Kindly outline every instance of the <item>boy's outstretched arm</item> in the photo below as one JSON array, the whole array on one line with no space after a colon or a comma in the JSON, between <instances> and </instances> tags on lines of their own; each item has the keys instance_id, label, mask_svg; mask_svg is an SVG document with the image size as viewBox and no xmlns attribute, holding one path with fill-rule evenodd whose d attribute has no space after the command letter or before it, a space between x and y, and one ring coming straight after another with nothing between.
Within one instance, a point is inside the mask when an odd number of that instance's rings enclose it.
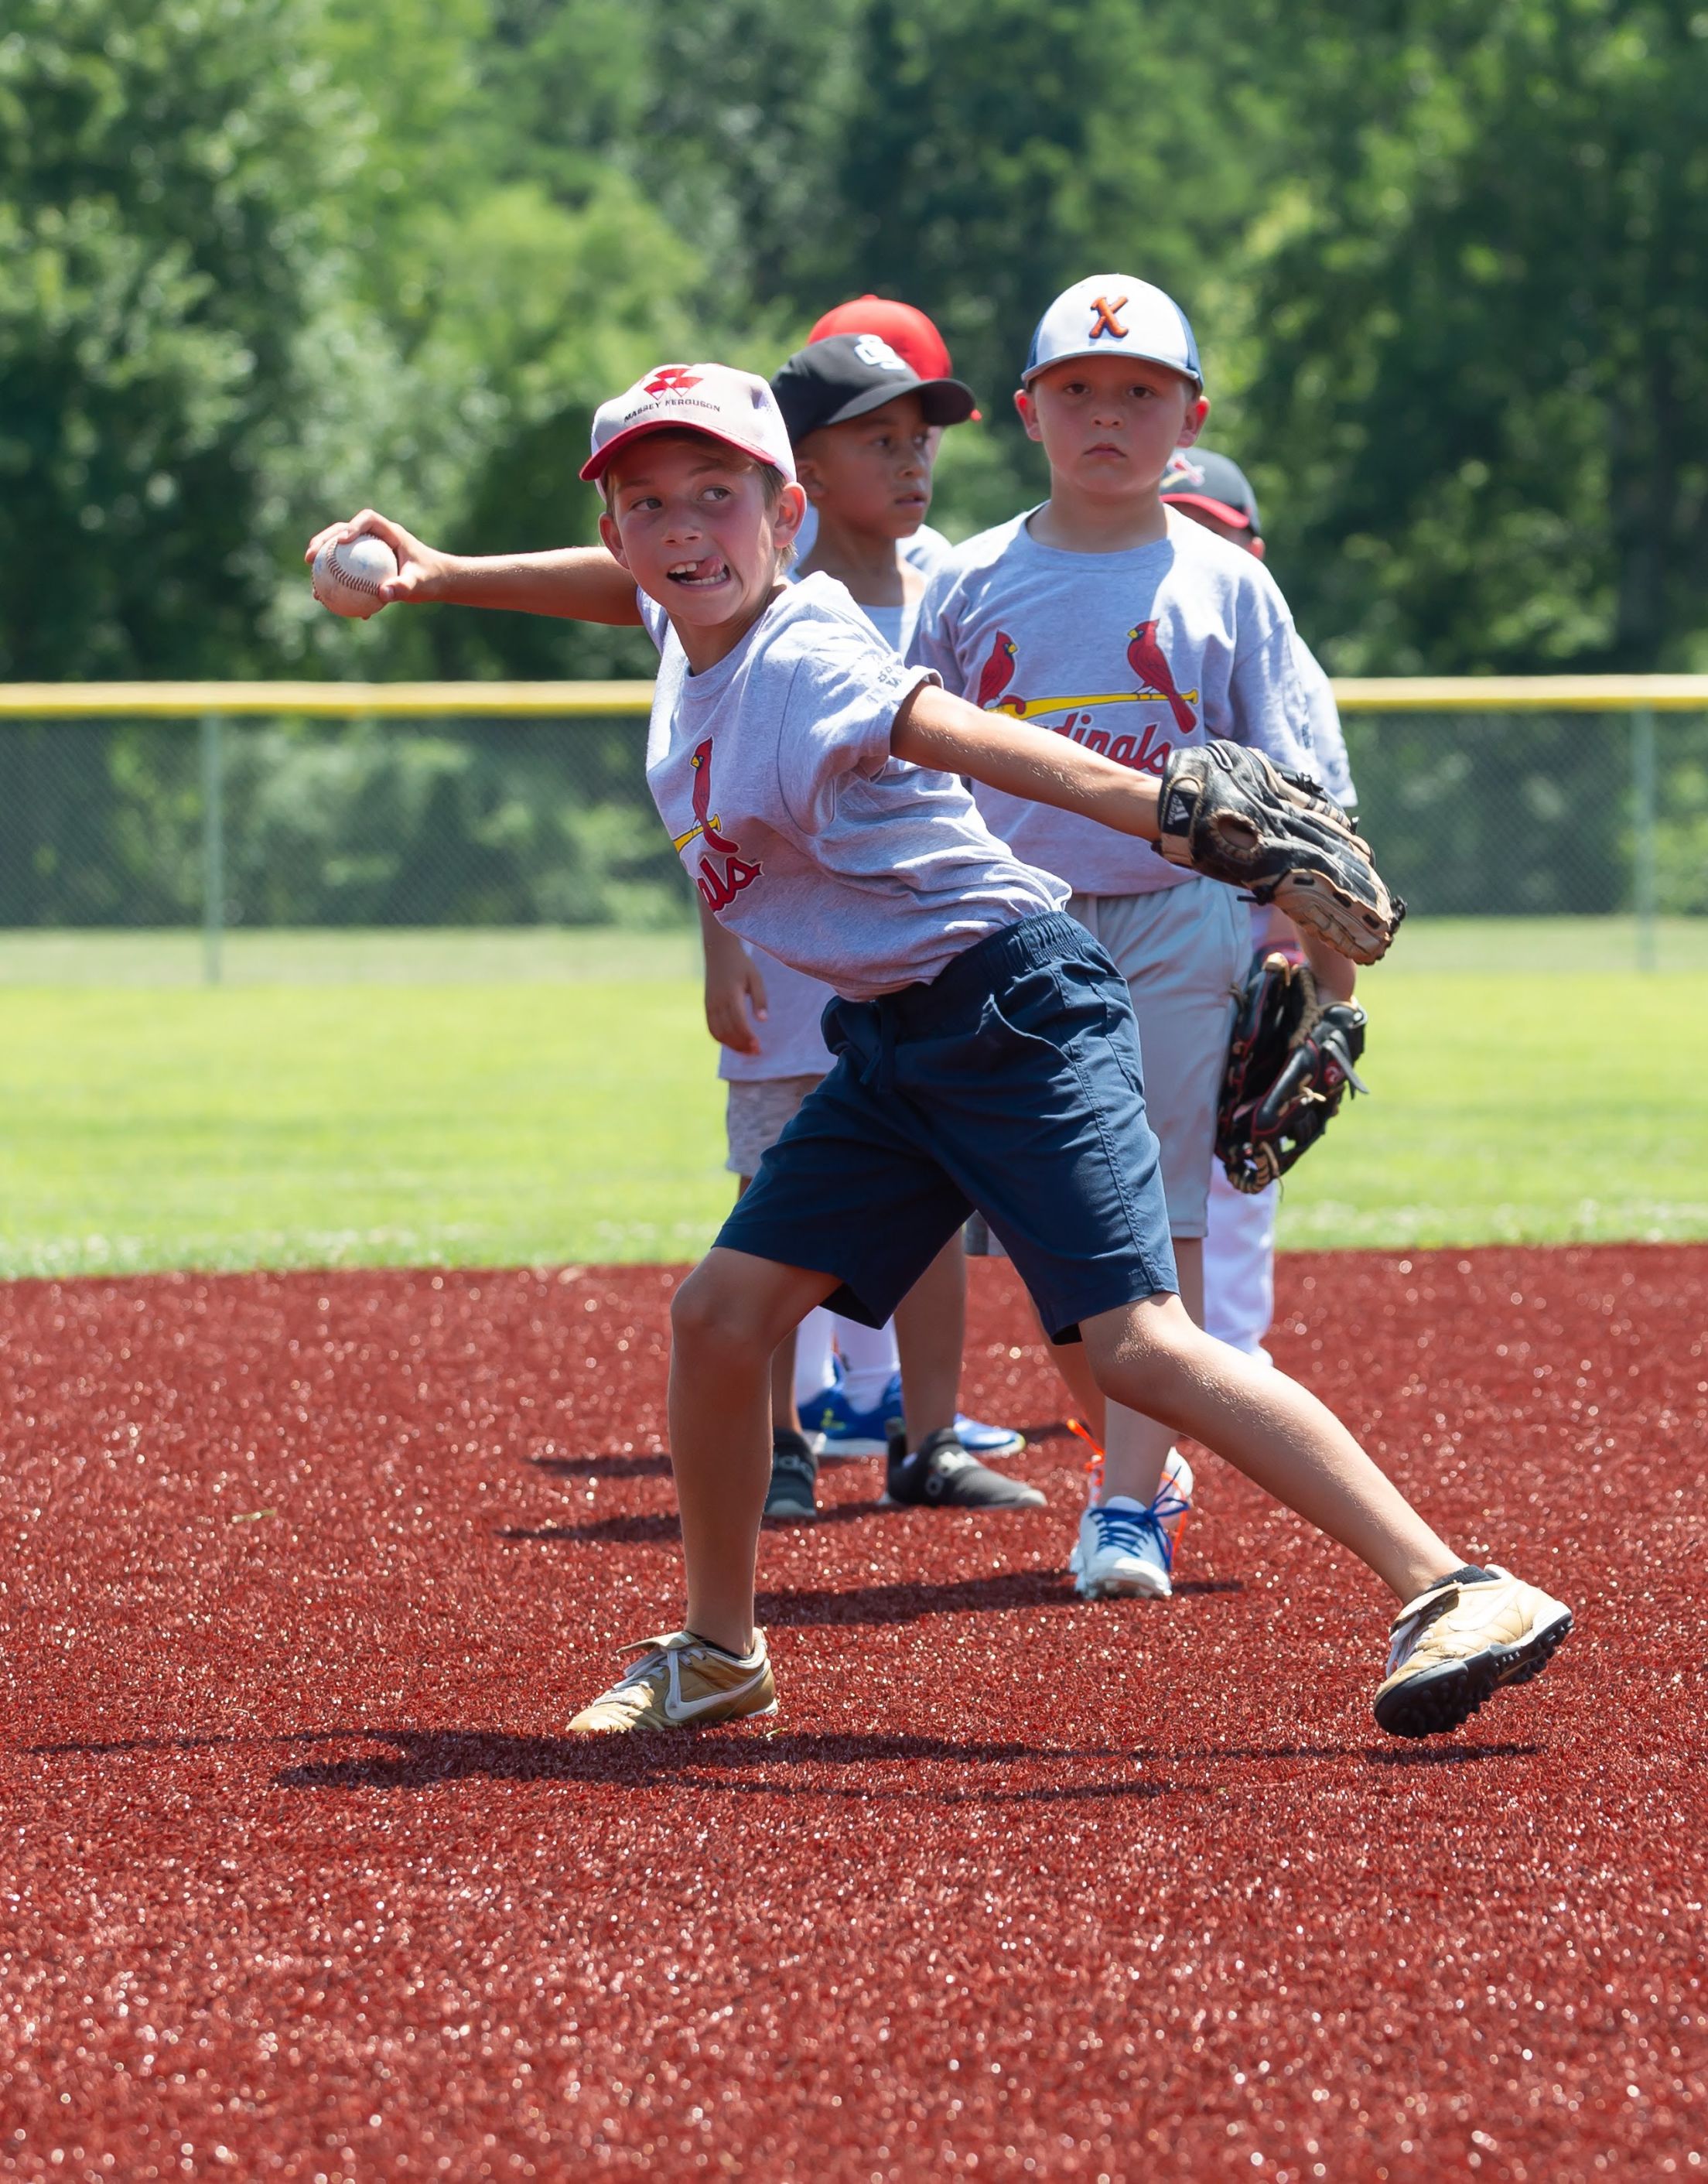
<instances>
[{"instance_id":1,"label":"boy's outstretched arm","mask_svg":"<svg viewBox=\"0 0 1708 2184\"><path fill-rule=\"evenodd\" d=\"M581 547L511 556L458 556L429 547L403 528L373 510L364 510L351 519L324 527L309 543L303 557L310 565L324 546L370 534L389 544L398 562L398 575L381 587L381 604L438 602L510 610L620 627L639 626L634 578L602 547Z\"/></svg>"},{"instance_id":2,"label":"boy's outstretched arm","mask_svg":"<svg viewBox=\"0 0 1708 2184\"><path fill-rule=\"evenodd\" d=\"M1159 783L1050 731L1004 719L999 726L990 715L935 685L921 682L902 705L891 734L893 755L920 766L970 777L1010 794L1081 814L1121 832L1154 843L1160 837L1158 822Z\"/></svg>"},{"instance_id":3,"label":"boy's outstretched arm","mask_svg":"<svg viewBox=\"0 0 1708 2184\"><path fill-rule=\"evenodd\" d=\"M1280 905L1300 928L1326 994L1336 1000L1350 996L1349 967L1336 957L1366 963L1381 958L1404 912L1404 905L1389 896L1363 844L1315 788L1306 794L1275 772L1266 760L1238 746L1216 744L1193 760L1199 781L1187 786L1202 798L1205 777L1246 776L1249 793L1228 797L1234 809L1225 836L1181 822L1182 751L1176 750L1163 781L1134 772L1052 732L1006 721L997 726L991 716L932 684L920 684L903 704L892 729L891 751L904 760L971 778L1016 796L1077 813L1162 848L1171 861ZM1166 839L1160 822L1166 787L1171 829Z\"/></svg>"}]
</instances>

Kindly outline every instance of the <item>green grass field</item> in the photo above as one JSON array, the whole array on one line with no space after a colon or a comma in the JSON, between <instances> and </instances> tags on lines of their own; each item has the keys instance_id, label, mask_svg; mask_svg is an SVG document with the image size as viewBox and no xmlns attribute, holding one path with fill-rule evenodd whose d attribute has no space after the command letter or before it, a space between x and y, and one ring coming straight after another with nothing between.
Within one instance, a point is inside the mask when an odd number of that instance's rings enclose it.
<instances>
[{"instance_id":1,"label":"green grass field","mask_svg":"<svg viewBox=\"0 0 1708 2184\"><path fill-rule=\"evenodd\" d=\"M406 1262L521 1263L687 1257L704 1245L727 1202L719 1089L701 1019L691 936L585 933L238 934L227 942L223 985L201 987L199 941L192 935L0 936L0 1275ZM1288 1186L1282 1243L1326 1247L1708 1236L1708 1189L1686 1161L1708 1073L1708 920L1663 926L1656 972L1636 974L1631 929L1619 922L1415 924L1363 985L1372 1022L1365 1072L1377 1096L1356 1103Z\"/></svg>"}]
</instances>

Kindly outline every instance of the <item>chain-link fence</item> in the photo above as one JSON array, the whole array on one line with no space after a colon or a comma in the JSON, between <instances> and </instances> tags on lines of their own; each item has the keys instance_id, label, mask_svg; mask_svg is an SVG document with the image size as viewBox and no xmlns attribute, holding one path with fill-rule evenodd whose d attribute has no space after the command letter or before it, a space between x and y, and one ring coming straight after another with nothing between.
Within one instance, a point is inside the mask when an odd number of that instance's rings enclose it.
<instances>
[{"instance_id":1,"label":"chain-link fence","mask_svg":"<svg viewBox=\"0 0 1708 2184\"><path fill-rule=\"evenodd\" d=\"M127 711L125 692L0 692L0 950L6 933L203 928L209 976L218 976L220 936L232 929L581 928L587 938L689 924L693 899L650 804L642 772L643 687L315 692L312 713L261 685L148 694ZM1566 704L1536 702L1566 686L1499 686L1498 705L1474 686L1346 685L1345 722L1363 822L1385 874L1418 917L1635 917L1638 955L1656 917L1708 914L1708 691L1636 678L1597 710L1584 707L1603 686L1580 686Z\"/></svg>"}]
</instances>

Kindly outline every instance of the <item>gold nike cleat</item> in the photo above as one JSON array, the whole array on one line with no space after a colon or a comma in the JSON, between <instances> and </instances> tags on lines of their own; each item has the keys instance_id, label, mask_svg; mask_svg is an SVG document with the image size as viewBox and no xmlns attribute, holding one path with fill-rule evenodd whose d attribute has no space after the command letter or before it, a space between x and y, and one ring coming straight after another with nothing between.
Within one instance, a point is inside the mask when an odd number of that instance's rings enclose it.
<instances>
[{"instance_id":1,"label":"gold nike cleat","mask_svg":"<svg viewBox=\"0 0 1708 2184\"><path fill-rule=\"evenodd\" d=\"M697 1727L776 1713L777 1702L765 1637L757 1633L753 1652L741 1659L683 1630L637 1641L618 1650L643 1654L615 1685L576 1714L568 1724L570 1734L620 1734Z\"/></svg>"},{"instance_id":2,"label":"gold nike cleat","mask_svg":"<svg viewBox=\"0 0 1708 2184\"><path fill-rule=\"evenodd\" d=\"M1447 1578L1408 1602L1394 1619L1388 1675L1375 1697L1374 1710L1378 1726L1395 1736L1417 1739L1460 1727L1497 1689L1538 1676L1573 1625L1570 1609L1492 1563L1485 1582Z\"/></svg>"}]
</instances>

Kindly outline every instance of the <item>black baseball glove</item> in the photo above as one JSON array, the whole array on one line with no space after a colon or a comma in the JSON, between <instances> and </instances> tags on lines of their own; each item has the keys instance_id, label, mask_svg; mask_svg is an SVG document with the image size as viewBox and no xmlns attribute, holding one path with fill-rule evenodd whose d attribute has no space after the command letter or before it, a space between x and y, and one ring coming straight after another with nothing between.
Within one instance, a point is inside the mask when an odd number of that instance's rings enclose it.
<instances>
[{"instance_id":1,"label":"black baseball glove","mask_svg":"<svg viewBox=\"0 0 1708 2184\"><path fill-rule=\"evenodd\" d=\"M1374 867L1369 849L1332 799L1307 777L1282 773L1265 755L1220 737L1199 748L1175 748L1165 764L1159 805L1161 839L1154 846L1166 859L1238 888L1262 904L1274 903L1301 927L1315 933L1356 963L1371 963L1383 956L1405 912L1405 903L1391 894Z\"/></svg>"},{"instance_id":2,"label":"black baseball glove","mask_svg":"<svg viewBox=\"0 0 1708 2184\"><path fill-rule=\"evenodd\" d=\"M1234 1189L1255 1194L1288 1170L1321 1135L1347 1093L1366 1091L1355 1067L1364 1050L1366 1017L1355 1004L1322 1001L1310 969L1277 952L1257 956L1240 998L1219 1106L1216 1153Z\"/></svg>"}]
</instances>

